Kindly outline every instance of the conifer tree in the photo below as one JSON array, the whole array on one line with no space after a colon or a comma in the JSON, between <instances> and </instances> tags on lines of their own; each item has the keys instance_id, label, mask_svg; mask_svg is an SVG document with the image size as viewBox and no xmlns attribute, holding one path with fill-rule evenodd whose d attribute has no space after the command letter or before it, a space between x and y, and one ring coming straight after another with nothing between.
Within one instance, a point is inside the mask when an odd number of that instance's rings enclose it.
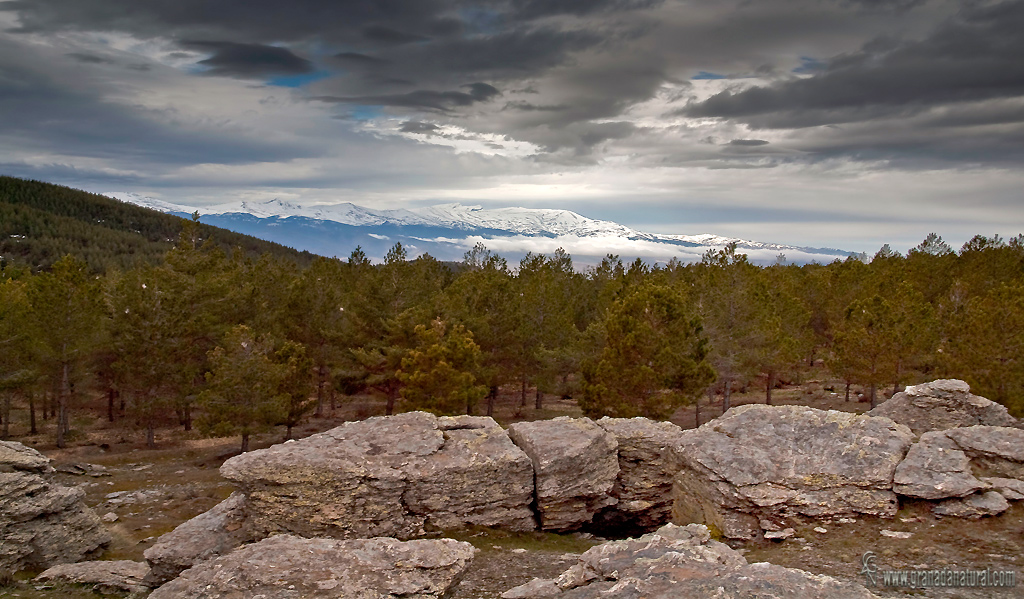
<instances>
[{"instance_id":1,"label":"conifer tree","mask_svg":"<svg viewBox=\"0 0 1024 599\"><path fill-rule=\"evenodd\" d=\"M281 392L284 370L273 358L273 345L266 337L257 337L250 328L244 325L237 325L229 330L220 344L209 353L211 370L206 375L207 387L198 397L205 411L199 425L205 432L219 436L241 434L241 452L248 452L251 435L264 430L287 418L287 399Z\"/></svg>"},{"instance_id":2,"label":"conifer tree","mask_svg":"<svg viewBox=\"0 0 1024 599\"><path fill-rule=\"evenodd\" d=\"M695 399L715 378L714 371L707 361L708 341L703 332L699 318L680 292L669 287L646 283L640 285L613 304L603 324L604 344L595 357L584 364L584 393L580 405L586 415L593 417L605 416L626 417L642 416L665 420L679 407Z\"/></svg>"},{"instance_id":3,"label":"conifer tree","mask_svg":"<svg viewBox=\"0 0 1024 599\"><path fill-rule=\"evenodd\" d=\"M473 405L487 394L487 386L478 384L474 373L479 366L480 349L473 340L473 334L460 324L452 325L441 320L434 320L429 327L418 325L415 329L417 344L402 360L402 370L396 374L404 384L401 393L404 408L410 410L423 410L440 415L450 415L472 412Z\"/></svg>"},{"instance_id":4,"label":"conifer tree","mask_svg":"<svg viewBox=\"0 0 1024 599\"><path fill-rule=\"evenodd\" d=\"M89 272L88 266L84 261L69 255L55 262L51 271L32 278L28 289L34 323L34 334L39 343L40 355L45 362L57 389L57 422L56 445L62 449L66 444L66 435L70 429L70 405L74 387L83 385L86 374L83 367L104 324L100 309L98 280Z\"/></svg>"}]
</instances>

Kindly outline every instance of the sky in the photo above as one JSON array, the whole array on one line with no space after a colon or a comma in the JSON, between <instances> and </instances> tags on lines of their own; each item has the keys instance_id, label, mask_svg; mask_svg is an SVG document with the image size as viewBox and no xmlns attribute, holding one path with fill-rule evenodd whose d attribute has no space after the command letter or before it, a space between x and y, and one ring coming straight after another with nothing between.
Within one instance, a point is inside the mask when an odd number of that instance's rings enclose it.
<instances>
[{"instance_id":1,"label":"sky","mask_svg":"<svg viewBox=\"0 0 1024 599\"><path fill-rule=\"evenodd\" d=\"M44 180L98 192L131 191L190 206L278 198L300 204L350 202L379 209L450 203L566 209L652 233L724 235L769 242L873 252L884 243L904 252L935 231L956 248L975 234L1013 236L1024 231L1024 10L1024 0L490 0L0 0L0 174Z\"/></svg>"}]
</instances>

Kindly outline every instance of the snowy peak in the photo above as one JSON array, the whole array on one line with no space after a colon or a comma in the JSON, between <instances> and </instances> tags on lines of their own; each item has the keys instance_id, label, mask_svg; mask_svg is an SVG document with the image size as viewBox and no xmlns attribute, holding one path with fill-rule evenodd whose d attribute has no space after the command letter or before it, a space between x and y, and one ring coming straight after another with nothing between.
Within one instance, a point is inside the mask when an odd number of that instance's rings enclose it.
<instances>
[{"instance_id":1,"label":"snowy peak","mask_svg":"<svg viewBox=\"0 0 1024 599\"><path fill-rule=\"evenodd\" d=\"M324 255L347 255L351 248L360 245L380 260L397 240L409 248L412 256L424 252L446 259L460 259L464 251L481 242L503 254L550 253L560 246L575 256L603 257L607 252L665 262L672 258L688 261L699 260L706 250L734 243L754 262L771 264L781 252L797 262L819 261L826 262L849 255L841 250L796 247L731 238L711 234L689 235L649 234L609 221L591 219L569 210L514 207L490 209L481 206L451 203L408 209L375 209L348 203L312 205L300 205L279 199L257 202L247 200L200 208L179 205L133 193L118 192L105 195L155 210L186 215L197 211L206 217L205 222Z\"/></svg>"}]
</instances>

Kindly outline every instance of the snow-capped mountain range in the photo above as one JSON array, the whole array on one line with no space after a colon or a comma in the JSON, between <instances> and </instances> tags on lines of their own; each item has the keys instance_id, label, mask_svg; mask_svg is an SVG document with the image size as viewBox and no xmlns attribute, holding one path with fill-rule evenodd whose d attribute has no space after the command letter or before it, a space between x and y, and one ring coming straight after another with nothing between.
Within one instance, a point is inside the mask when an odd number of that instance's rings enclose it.
<instances>
[{"instance_id":1,"label":"snow-capped mountain range","mask_svg":"<svg viewBox=\"0 0 1024 599\"><path fill-rule=\"evenodd\" d=\"M103 195L162 212L186 216L198 211L203 222L323 255L345 257L358 245L374 260L379 260L395 242L401 242L413 256L426 252L441 260L460 260L467 249L479 242L513 262L528 252L550 253L561 246L580 264L595 264L609 252L629 261L638 257L650 262L666 262L674 257L684 262L696 260L709 248L720 248L732 242L755 263L773 263L781 252L792 262L828 262L848 256L849 252L833 249L798 247L738 239L709 234L691 235L670 235L641 232L617 223L589 218L568 210L520 208L485 209L477 205L443 204L413 209L379 210L348 203L302 206L277 199L261 202L244 201L205 207L194 207L171 203L130 192L111 192Z\"/></svg>"}]
</instances>

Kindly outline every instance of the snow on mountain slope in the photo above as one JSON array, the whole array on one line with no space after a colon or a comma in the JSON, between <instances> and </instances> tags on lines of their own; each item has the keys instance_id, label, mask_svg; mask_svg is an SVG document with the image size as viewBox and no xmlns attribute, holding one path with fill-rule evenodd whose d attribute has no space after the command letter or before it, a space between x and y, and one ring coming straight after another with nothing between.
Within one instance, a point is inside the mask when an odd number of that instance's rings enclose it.
<instances>
[{"instance_id":1,"label":"snow on mountain slope","mask_svg":"<svg viewBox=\"0 0 1024 599\"><path fill-rule=\"evenodd\" d=\"M418 246L420 251L440 252L457 257L476 240L511 254L542 250L551 243L601 257L608 252L666 260L672 257L699 259L702 250L734 243L760 262L770 262L780 252L803 261L818 260L825 261L848 255L840 250L804 248L724 237L712 234L686 235L652 234L638 231L614 222L592 219L568 210L523 208L519 207L487 209L477 205L445 204L413 209L378 210L347 203L302 206L276 199L263 202L242 201L200 208L174 204L128 192L104 194L120 200L165 212L189 214L195 211L210 218L212 224L326 255L342 250L344 245L383 246L397 241Z\"/></svg>"}]
</instances>

